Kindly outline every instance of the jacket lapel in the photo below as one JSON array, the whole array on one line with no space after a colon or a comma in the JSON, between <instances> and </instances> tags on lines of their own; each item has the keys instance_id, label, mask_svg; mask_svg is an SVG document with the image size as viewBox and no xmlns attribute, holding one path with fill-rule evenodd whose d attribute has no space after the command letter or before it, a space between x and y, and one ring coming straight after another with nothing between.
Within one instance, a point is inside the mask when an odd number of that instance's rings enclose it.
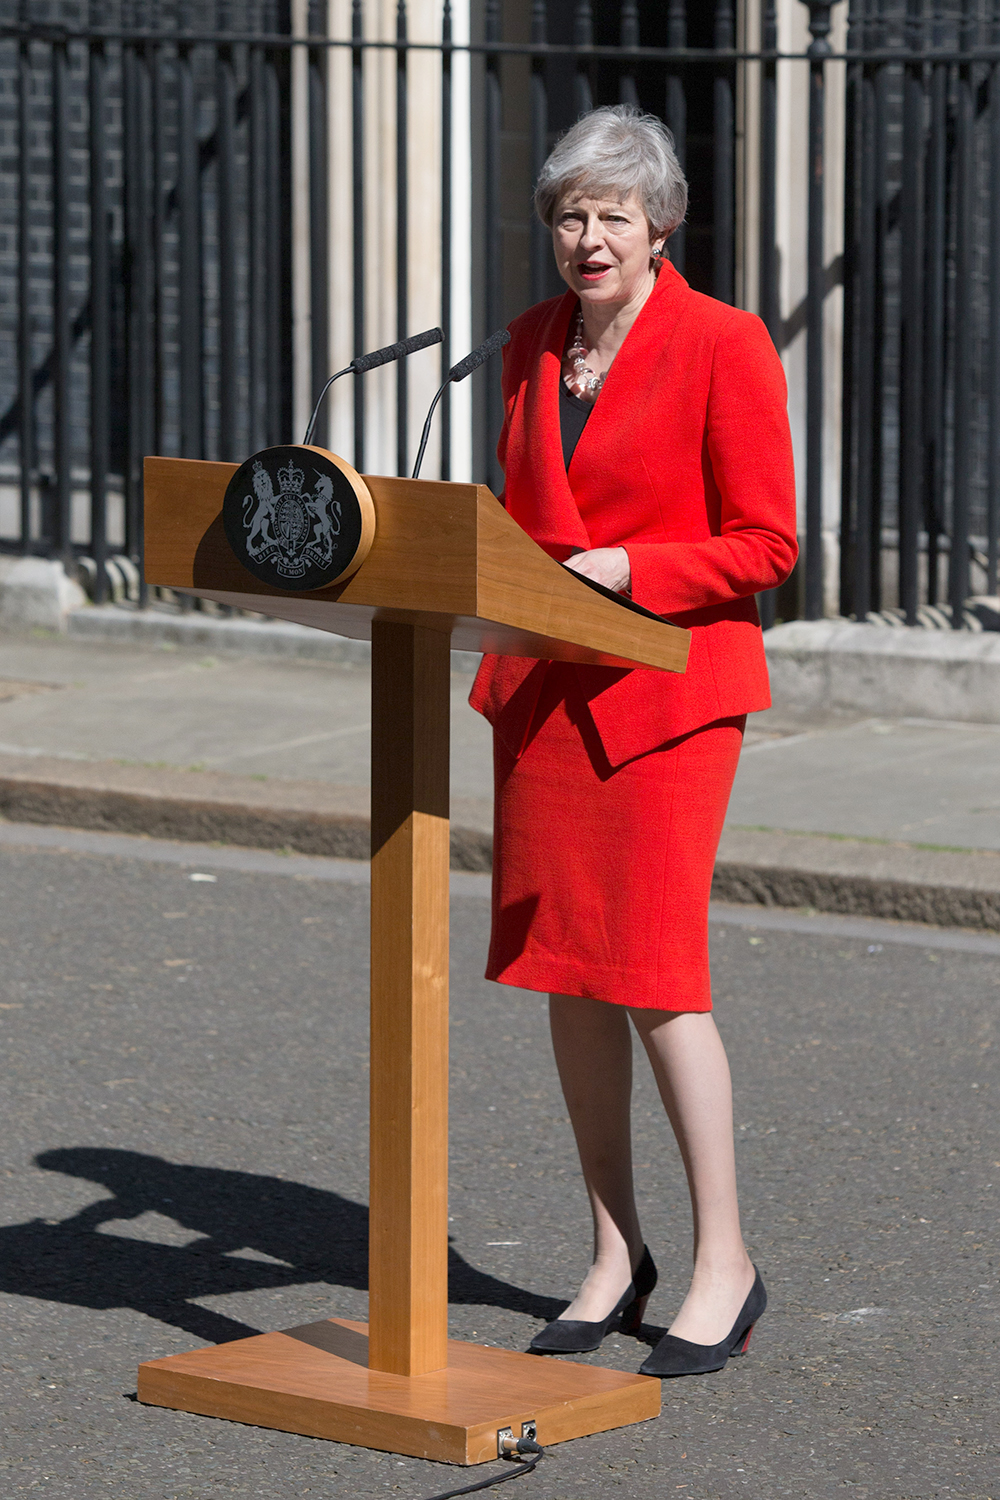
<instances>
[{"instance_id":1,"label":"jacket lapel","mask_svg":"<svg viewBox=\"0 0 1000 1500\"><path fill-rule=\"evenodd\" d=\"M670 262L663 262L653 290L625 339L607 374L599 397L581 435L570 464L568 482L572 490L576 478L600 461L596 456L611 434L613 452L618 446L617 434L630 428L637 390L649 384L660 361L671 334L682 313L688 285Z\"/></svg>"},{"instance_id":2,"label":"jacket lapel","mask_svg":"<svg viewBox=\"0 0 1000 1500\"><path fill-rule=\"evenodd\" d=\"M513 414L507 452L507 475L506 504L509 513L546 551L561 561L577 549L590 549L591 543L572 492L563 460L559 408L559 386L562 356L569 323L578 301L569 290L554 305L551 315L538 327L533 348L525 361L526 378Z\"/></svg>"}]
</instances>

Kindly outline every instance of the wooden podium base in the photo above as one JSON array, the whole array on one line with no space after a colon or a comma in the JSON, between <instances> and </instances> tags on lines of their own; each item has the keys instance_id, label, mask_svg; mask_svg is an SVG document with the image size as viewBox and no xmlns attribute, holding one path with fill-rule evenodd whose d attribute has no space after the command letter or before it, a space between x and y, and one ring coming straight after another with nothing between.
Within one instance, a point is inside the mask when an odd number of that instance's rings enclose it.
<instances>
[{"instance_id":1,"label":"wooden podium base","mask_svg":"<svg viewBox=\"0 0 1000 1500\"><path fill-rule=\"evenodd\" d=\"M368 1370L367 1324L335 1318L147 1362L139 1366L138 1399L145 1403L427 1459L469 1465L497 1458L497 1430L510 1427L517 1438L524 1422L535 1421L538 1442L543 1446L653 1418L661 1411L660 1383L657 1379L451 1340L446 1369L409 1377Z\"/></svg>"}]
</instances>

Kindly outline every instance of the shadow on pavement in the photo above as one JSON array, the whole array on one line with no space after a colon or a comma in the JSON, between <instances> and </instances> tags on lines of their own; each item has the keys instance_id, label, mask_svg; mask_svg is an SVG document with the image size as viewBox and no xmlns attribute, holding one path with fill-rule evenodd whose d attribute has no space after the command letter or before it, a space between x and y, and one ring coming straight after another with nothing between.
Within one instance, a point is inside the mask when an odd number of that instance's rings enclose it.
<instances>
[{"instance_id":1,"label":"shadow on pavement","mask_svg":"<svg viewBox=\"0 0 1000 1500\"><path fill-rule=\"evenodd\" d=\"M48 1151L35 1158L38 1167L100 1184L112 1194L62 1222L38 1220L0 1228L0 1291L95 1309L128 1307L211 1342L223 1342L261 1331L197 1304L191 1299L319 1281L362 1290L367 1288L367 1208L336 1193L276 1178L232 1170L174 1164L139 1152L81 1147ZM533 1294L481 1272L449 1249L449 1294L451 1302L492 1306L548 1320L556 1316L566 1303ZM201 1238L183 1247L100 1231L112 1221L133 1220L153 1211Z\"/></svg>"}]
</instances>

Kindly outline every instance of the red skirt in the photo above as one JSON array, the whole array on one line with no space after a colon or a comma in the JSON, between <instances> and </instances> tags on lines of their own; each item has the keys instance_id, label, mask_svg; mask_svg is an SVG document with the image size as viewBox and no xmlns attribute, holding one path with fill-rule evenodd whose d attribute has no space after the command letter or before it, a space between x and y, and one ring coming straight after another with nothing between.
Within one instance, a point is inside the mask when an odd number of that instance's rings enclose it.
<instances>
[{"instance_id":1,"label":"red skirt","mask_svg":"<svg viewBox=\"0 0 1000 1500\"><path fill-rule=\"evenodd\" d=\"M553 664L547 672L524 751L518 758L494 735L495 817L492 936L486 977L505 984L650 1009L703 1012L712 1009L708 949L708 907L714 863L742 743L745 716L716 721L614 770L607 760L573 672Z\"/></svg>"}]
</instances>

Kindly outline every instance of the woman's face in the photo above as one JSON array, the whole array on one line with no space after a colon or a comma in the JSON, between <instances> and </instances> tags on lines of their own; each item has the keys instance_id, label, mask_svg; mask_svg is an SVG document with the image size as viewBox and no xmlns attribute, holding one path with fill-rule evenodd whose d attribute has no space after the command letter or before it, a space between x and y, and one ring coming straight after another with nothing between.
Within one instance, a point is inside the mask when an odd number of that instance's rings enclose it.
<instances>
[{"instance_id":1,"label":"woman's face","mask_svg":"<svg viewBox=\"0 0 1000 1500\"><path fill-rule=\"evenodd\" d=\"M647 294L653 279L651 267L652 239L648 222L638 199L633 195L620 202L570 194L559 204L553 222L554 251L561 276L584 304L626 304Z\"/></svg>"}]
</instances>

